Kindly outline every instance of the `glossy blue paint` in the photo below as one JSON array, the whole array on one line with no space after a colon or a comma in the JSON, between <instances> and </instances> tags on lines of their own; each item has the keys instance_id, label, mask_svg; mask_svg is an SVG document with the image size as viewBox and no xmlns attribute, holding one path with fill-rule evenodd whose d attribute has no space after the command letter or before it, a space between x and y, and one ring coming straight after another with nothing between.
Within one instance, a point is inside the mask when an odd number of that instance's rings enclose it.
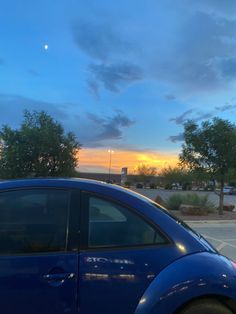
<instances>
[{"instance_id":1,"label":"glossy blue paint","mask_svg":"<svg viewBox=\"0 0 236 314\"><path fill-rule=\"evenodd\" d=\"M0 256L0 303L1 313L8 314L24 313L25 314L43 314L47 313L54 314L64 314L66 313L73 314L77 313L77 295L78 261L78 257L77 253L49 253L45 254L26 255L10 256ZM72 274L76 274L72 279L61 278L46 278L46 275Z\"/></svg>"},{"instance_id":2,"label":"glossy blue paint","mask_svg":"<svg viewBox=\"0 0 236 314\"><path fill-rule=\"evenodd\" d=\"M81 253L80 264L80 296L79 301L80 307L83 313L133 313L142 295L145 290L160 271L163 268L174 259L178 258L182 254L176 248L163 247L156 248L145 248L120 250L112 250L108 251L102 250L98 252L89 252Z\"/></svg>"},{"instance_id":3,"label":"glossy blue paint","mask_svg":"<svg viewBox=\"0 0 236 314\"><path fill-rule=\"evenodd\" d=\"M183 304L195 298L202 296L224 296L235 300L236 294L236 271L232 266L231 262L225 257L210 253L206 252L189 255L177 260L165 268L152 282L141 298L137 308L134 314L154 313L163 314L168 313L172 313Z\"/></svg>"},{"instance_id":4,"label":"glossy blue paint","mask_svg":"<svg viewBox=\"0 0 236 314\"><path fill-rule=\"evenodd\" d=\"M209 243L183 224L169 215L166 211L159 208L150 200L122 188L107 184L89 180L67 179L36 179L0 182L0 191L30 188L61 188L76 191L78 194L83 191L107 198L133 209L142 216L151 221L170 238L168 244L135 247L88 249L81 239L81 246L67 252L8 256L0 256L0 297L1 311L5 314L23 313L28 314L63 314L67 313L72 314L84 313L88 314L111 313L141 313L171 314L178 308L193 298L206 295L220 295L229 297L236 300L236 271L228 259L221 257ZM86 231L86 219L78 223L78 232L74 233L73 243L79 243L79 238L84 240ZM73 205L79 208L70 219L77 221L80 211L86 212L87 208L79 202Z\"/></svg>"}]
</instances>

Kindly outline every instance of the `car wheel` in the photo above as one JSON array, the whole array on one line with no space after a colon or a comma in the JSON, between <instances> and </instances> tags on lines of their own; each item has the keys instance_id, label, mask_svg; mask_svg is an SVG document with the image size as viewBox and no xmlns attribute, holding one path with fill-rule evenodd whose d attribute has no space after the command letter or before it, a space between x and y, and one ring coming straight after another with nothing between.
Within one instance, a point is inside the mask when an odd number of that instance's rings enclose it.
<instances>
[{"instance_id":1,"label":"car wheel","mask_svg":"<svg viewBox=\"0 0 236 314\"><path fill-rule=\"evenodd\" d=\"M230 310L228 308L218 301L213 299L206 299L202 300L198 300L191 303L183 309L180 313L181 314L232 314L234 313Z\"/></svg>"}]
</instances>

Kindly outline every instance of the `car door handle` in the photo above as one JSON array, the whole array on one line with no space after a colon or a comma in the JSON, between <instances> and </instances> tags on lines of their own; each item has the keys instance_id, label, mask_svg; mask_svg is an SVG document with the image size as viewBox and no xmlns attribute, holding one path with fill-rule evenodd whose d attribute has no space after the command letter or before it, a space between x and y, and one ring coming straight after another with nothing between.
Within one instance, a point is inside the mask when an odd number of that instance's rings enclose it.
<instances>
[{"instance_id":1,"label":"car door handle","mask_svg":"<svg viewBox=\"0 0 236 314\"><path fill-rule=\"evenodd\" d=\"M64 282L66 280L70 280L75 278L75 273L51 273L43 275L43 278L48 281L51 282L51 281L55 281Z\"/></svg>"}]
</instances>

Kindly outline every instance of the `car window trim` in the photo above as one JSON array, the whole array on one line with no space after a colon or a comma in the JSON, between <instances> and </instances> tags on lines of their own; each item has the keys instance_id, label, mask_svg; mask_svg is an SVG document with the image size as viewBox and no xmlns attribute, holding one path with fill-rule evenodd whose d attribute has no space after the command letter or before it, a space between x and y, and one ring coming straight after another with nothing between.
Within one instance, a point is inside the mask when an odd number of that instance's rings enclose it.
<instances>
[{"instance_id":1,"label":"car window trim","mask_svg":"<svg viewBox=\"0 0 236 314\"><path fill-rule=\"evenodd\" d=\"M27 187L29 186L25 186L23 187L5 188L0 190L0 195L1 193L12 192L24 191L39 190L61 190L65 191L69 193L69 198L67 208L66 229L66 233L65 249L61 251L57 251L39 252L31 252L23 253L25 252L19 253L1 253L0 251L0 257L9 257L13 256L15 257L20 256L24 256L49 255L64 254L73 253L73 251L68 250L67 246L69 242L70 232L69 228L70 216L70 206L72 194L72 191L76 189L74 189L61 187L47 186L33 186Z\"/></svg>"},{"instance_id":2,"label":"car window trim","mask_svg":"<svg viewBox=\"0 0 236 314\"><path fill-rule=\"evenodd\" d=\"M104 250L106 251L111 250L124 250L146 248L163 247L172 246L173 242L167 234L160 227L160 226L134 208L118 200L103 194L97 193L93 191L81 190L81 211L82 215L81 220L81 242L80 251L83 252L99 251ZM159 232L165 241L164 243L153 243L132 245L112 246L102 246L90 247L88 244L89 222L88 199L92 196L99 198L105 201L109 201L121 206L134 213L134 214L142 219L156 231Z\"/></svg>"},{"instance_id":3,"label":"car window trim","mask_svg":"<svg viewBox=\"0 0 236 314\"><path fill-rule=\"evenodd\" d=\"M81 193L80 189L76 188L72 188L74 189L70 189L71 194L70 197L70 211L68 229L69 229L68 244L68 252L77 252L77 254L80 250L81 242L81 225L82 227L81 220ZM78 197L74 199L73 198L74 196Z\"/></svg>"}]
</instances>

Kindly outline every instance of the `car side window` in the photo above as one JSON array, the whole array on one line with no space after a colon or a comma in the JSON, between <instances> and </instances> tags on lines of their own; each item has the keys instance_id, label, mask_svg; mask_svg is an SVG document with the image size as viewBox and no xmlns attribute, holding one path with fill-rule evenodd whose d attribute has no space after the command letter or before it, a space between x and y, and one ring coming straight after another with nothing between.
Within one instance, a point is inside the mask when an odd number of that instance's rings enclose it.
<instances>
[{"instance_id":1,"label":"car side window","mask_svg":"<svg viewBox=\"0 0 236 314\"><path fill-rule=\"evenodd\" d=\"M70 193L64 190L58 190L34 189L32 190L21 190L4 192L0 193L0 254L16 254L29 253L66 251L67 235L66 235L68 220L67 222Z\"/></svg>"},{"instance_id":2,"label":"car side window","mask_svg":"<svg viewBox=\"0 0 236 314\"><path fill-rule=\"evenodd\" d=\"M89 226L88 245L90 248L97 247L112 247L135 246L141 245L162 244L166 243L166 240L164 236L144 219L136 214L132 211L114 202L102 199L91 195L88 202L89 206Z\"/></svg>"}]
</instances>

